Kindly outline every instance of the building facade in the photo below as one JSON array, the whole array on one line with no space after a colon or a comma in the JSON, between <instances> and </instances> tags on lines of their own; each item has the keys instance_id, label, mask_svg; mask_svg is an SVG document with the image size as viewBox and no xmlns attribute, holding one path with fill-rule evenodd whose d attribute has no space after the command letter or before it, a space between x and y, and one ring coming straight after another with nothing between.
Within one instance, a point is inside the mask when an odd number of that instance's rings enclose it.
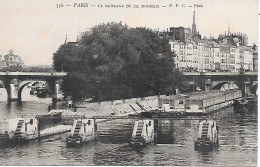
<instances>
[{"instance_id":1,"label":"building facade","mask_svg":"<svg viewBox=\"0 0 260 167\"><path fill-rule=\"evenodd\" d=\"M258 71L258 47L254 45L253 48L253 69L254 71Z\"/></svg>"},{"instance_id":2,"label":"building facade","mask_svg":"<svg viewBox=\"0 0 260 167\"><path fill-rule=\"evenodd\" d=\"M258 57L257 49L254 50L253 47L247 46L248 39L246 34L238 33L231 33L229 27L228 32L223 35L219 35L219 39L209 38L210 39L205 38L201 39L201 35L197 31L195 21L195 11L193 14L193 18L192 31L190 28L178 27L171 27L169 34L171 36L171 40L169 42L172 52L175 52L175 67L180 69L182 71L197 71L201 72L212 71L224 71L237 72L242 70L245 71L252 71L257 70L257 55Z\"/></svg>"},{"instance_id":3,"label":"building facade","mask_svg":"<svg viewBox=\"0 0 260 167\"><path fill-rule=\"evenodd\" d=\"M9 67L10 66L22 66L20 67L24 66L24 62L22 60L20 56L14 54L14 51L11 49L8 54L4 56L4 61L5 61L7 66Z\"/></svg>"},{"instance_id":4,"label":"building facade","mask_svg":"<svg viewBox=\"0 0 260 167\"><path fill-rule=\"evenodd\" d=\"M8 67L14 67L12 66L19 67L23 67L24 65L24 63L20 56L14 54L14 51L11 49L8 54L4 56L5 57L0 56L0 69L2 69Z\"/></svg>"}]
</instances>

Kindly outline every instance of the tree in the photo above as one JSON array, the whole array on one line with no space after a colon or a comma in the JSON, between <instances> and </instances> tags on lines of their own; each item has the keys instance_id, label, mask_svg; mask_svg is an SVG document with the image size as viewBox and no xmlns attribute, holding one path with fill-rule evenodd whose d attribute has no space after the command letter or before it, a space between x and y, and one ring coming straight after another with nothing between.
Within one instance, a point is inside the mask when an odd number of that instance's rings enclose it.
<instances>
[{"instance_id":1,"label":"tree","mask_svg":"<svg viewBox=\"0 0 260 167\"><path fill-rule=\"evenodd\" d=\"M68 76L63 80L62 89L67 96L72 96L74 100L78 100L91 97L97 101L118 99L153 95L166 93L168 91L173 92L176 86L180 86L181 76L179 72L174 69L174 54L170 51L169 38L161 37L155 32L146 28L130 28L121 24L113 23L109 23L96 26L89 31L83 33L79 36L77 45L69 43L61 45L53 57L53 62L55 70L60 71L64 70L68 72ZM176 76L179 80L176 81Z\"/></svg>"},{"instance_id":2,"label":"tree","mask_svg":"<svg viewBox=\"0 0 260 167\"><path fill-rule=\"evenodd\" d=\"M68 44L61 45L57 51L58 52L54 53L53 60L54 67L56 71L68 71L66 72L78 71L79 65L78 67L78 63L82 60L79 57L79 49L75 44L67 43Z\"/></svg>"}]
</instances>

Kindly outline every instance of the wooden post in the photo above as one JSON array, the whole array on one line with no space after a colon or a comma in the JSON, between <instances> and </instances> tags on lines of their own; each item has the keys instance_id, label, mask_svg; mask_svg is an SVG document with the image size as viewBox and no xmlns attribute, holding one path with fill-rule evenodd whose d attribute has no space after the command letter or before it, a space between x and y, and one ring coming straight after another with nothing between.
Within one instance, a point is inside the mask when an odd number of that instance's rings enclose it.
<instances>
[{"instance_id":1,"label":"wooden post","mask_svg":"<svg viewBox=\"0 0 260 167\"><path fill-rule=\"evenodd\" d=\"M40 136L41 138L40 133L41 128L40 121L40 120L37 116L37 122L38 136L38 141L40 141Z\"/></svg>"},{"instance_id":2,"label":"wooden post","mask_svg":"<svg viewBox=\"0 0 260 167\"><path fill-rule=\"evenodd\" d=\"M96 119L94 119L94 137L95 135L94 139L96 143L97 141L97 126Z\"/></svg>"},{"instance_id":3,"label":"wooden post","mask_svg":"<svg viewBox=\"0 0 260 167\"><path fill-rule=\"evenodd\" d=\"M157 144L157 140L158 130L158 119L154 119L154 144Z\"/></svg>"},{"instance_id":4,"label":"wooden post","mask_svg":"<svg viewBox=\"0 0 260 167\"><path fill-rule=\"evenodd\" d=\"M97 132L97 126L96 119L94 119L94 132Z\"/></svg>"}]
</instances>

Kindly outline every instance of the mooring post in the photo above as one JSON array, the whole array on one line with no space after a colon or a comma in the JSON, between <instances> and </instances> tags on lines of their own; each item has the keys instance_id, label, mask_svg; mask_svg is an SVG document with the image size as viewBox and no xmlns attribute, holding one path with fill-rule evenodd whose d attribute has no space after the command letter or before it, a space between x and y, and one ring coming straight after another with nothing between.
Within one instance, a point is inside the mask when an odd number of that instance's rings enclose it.
<instances>
[{"instance_id":1,"label":"mooring post","mask_svg":"<svg viewBox=\"0 0 260 167\"><path fill-rule=\"evenodd\" d=\"M96 119L94 119L94 137L95 135L94 139L96 143L97 141L97 126Z\"/></svg>"},{"instance_id":2,"label":"mooring post","mask_svg":"<svg viewBox=\"0 0 260 167\"><path fill-rule=\"evenodd\" d=\"M40 120L37 116L37 122L38 136L38 141L40 141L40 136L41 138L40 133L41 128L40 124Z\"/></svg>"},{"instance_id":3,"label":"mooring post","mask_svg":"<svg viewBox=\"0 0 260 167\"><path fill-rule=\"evenodd\" d=\"M94 132L97 132L97 126L96 119L94 119Z\"/></svg>"},{"instance_id":4,"label":"mooring post","mask_svg":"<svg viewBox=\"0 0 260 167\"><path fill-rule=\"evenodd\" d=\"M157 144L157 136L158 134L157 135L158 131L157 133L158 129L158 119L154 119L154 144Z\"/></svg>"}]
</instances>

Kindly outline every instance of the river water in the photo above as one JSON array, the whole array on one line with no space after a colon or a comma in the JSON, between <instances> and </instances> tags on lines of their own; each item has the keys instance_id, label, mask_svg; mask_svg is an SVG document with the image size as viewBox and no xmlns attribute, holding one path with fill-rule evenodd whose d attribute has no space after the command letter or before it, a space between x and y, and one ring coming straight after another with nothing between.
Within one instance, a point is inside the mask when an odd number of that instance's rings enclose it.
<instances>
[{"instance_id":1,"label":"river water","mask_svg":"<svg viewBox=\"0 0 260 167\"><path fill-rule=\"evenodd\" d=\"M65 142L67 134L62 134L43 139L39 141L32 141L24 145L20 145L0 148L0 165L138 165L153 166L157 165L178 166L257 166L257 116L255 112L244 115L234 114L232 108L228 108L220 112L209 117L215 119L219 126L219 147L210 152L202 153L194 150L194 141L196 140L199 122L199 120L182 120L160 119L158 131L158 145L151 144L143 148L131 148L128 144L132 131L135 120L131 119L127 120L116 120L98 123L98 138L97 142L91 142L86 144L80 148L67 148ZM47 113L47 107L52 99L39 99L36 97L29 97L29 91L23 90L22 98L28 100L20 103L16 102L7 103L6 101L0 102L0 118L13 118L21 116L32 117L38 114L43 114Z\"/></svg>"}]
</instances>

